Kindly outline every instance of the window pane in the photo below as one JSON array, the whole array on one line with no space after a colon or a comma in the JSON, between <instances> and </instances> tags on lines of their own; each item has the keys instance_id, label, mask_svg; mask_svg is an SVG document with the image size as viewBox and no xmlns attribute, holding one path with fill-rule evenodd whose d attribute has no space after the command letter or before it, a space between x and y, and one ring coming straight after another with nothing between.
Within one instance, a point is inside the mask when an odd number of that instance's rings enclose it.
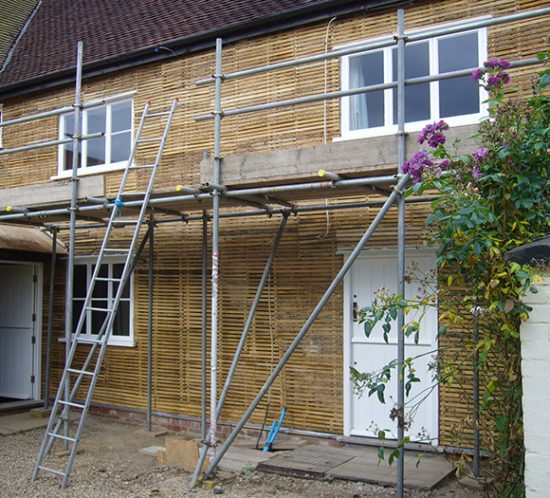
<instances>
[{"instance_id":1,"label":"window pane","mask_svg":"<svg viewBox=\"0 0 550 498\"><path fill-rule=\"evenodd\" d=\"M440 93L439 99L440 117L446 117L479 113L479 89L476 81L472 80L469 76L448 80L444 80L439 83ZM468 34L440 39L438 43L439 51L439 69L441 73L463 69L479 67L478 52L478 38L477 33L468 33Z\"/></svg>"},{"instance_id":2,"label":"window pane","mask_svg":"<svg viewBox=\"0 0 550 498\"><path fill-rule=\"evenodd\" d=\"M130 301L120 301L118 310L115 319L113 329L113 335L120 336L130 336Z\"/></svg>"},{"instance_id":3,"label":"window pane","mask_svg":"<svg viewBox=\"0 0 550 498\"><path fill-rule=\"evenodd\" d=\"M375 127L384 126L384 91L380 90L350 97L350 130L362 129ZM384 72L383 68L384 58L382 51L349 58L350 70L350 89L377 84L384 83Z\"/></svg>"},{"instance_id":4,"label":"window pane","mask_svg":"<svg viewBox=\"0 0 550 498\"><path fill-rule=\"evenodd\" d=\"M87 289L87 265L74 265L73 284L73 296L76 298L85 298Z\"/></svg>"},{"instance_id":5,"label":"window pane","mask_svg":"<svg viewBox=\"0 0 550 498\"><path fill-rule=\"evenodd\" d=\"M88 167L91 166L98 165L106 163L105 156L105 137L104 137L87 140L87 149L86 164Z\"/></svg>"},{"instance_id":6,"label":"window pane","mask_svg":"<svg viewBox=\"0 0 550 498\"><path fill-rule=\"evenodd\" d=\"M114 135L113 134L111 141L111 162L127 161L129 157L130 153L131 143L131 136L130 132L126 132Z\"/></svg>"},{"instance_id":7,"label":"window pane","mask_svg":"<svg viewBox=\"0 0 550 498\"><path fill-rule=\"evenodd\" d=\"M104 137L87 140L87 149L86 166L92 166L106 163L105 156L105 137ZM101 132L106 134L106 110L105 106L100 108L89 110L85 115L85 119L87 119L87 133L92 134Z\"/></svg>"},{"instance_id":8,"label":"window pane","mask_svg":"<svg viewBox=\"0 0 550 498\"><path fill-rule=\"evenodd\" d=\"M96 281L93 292L93 298L108 299L108 282L104 281ZM108 265L102 265L99 272L98 276L104 278L108 277ZM92 266L92 272L95 268L95 265Z\"/></svg>"},{"instance_id":9,"label":"window pane","mask_svg":"<svg viewBox=\"0 0 550 498\"><path fill-rule=\"evenodd\" d=\"M129 101L125 102L122 102L112 105L111 109L112 115L111 120L112 118L111 129L112 133L129 130L131 129L132 105L133 104Z\"/></svg>"},{"instance_id":10,"label":"window pane","mask_svg":"<svg viewBox=\"0 0 550 498\"><path fill-rule=\"evenodd\" d=\"M121 277L124 265L122 264L113 264L113 271L112 269L113 278L119 278ZM130 298L129 286L130 287L131 276L128 280L122 293L122 298ZM118 282L113 282L113 299L118 287Z\"/></svg>"},{"instance_id":11,"label":"window pane","mask_svg":"<svg viewBox=\"0 0 550 498\"><path fill-rule=\"evenodd\" d=\"M101 328L107 317L107 313L102 311L92 311L92 327L91 334L98 334ZM92 307L97 308L101 308L105 309L109 306L107 300L92 300Z\"/></svg>"},{"instance_id":12,"label":"window pane","mask_svg":"<svg viewBox=\"0 0 550 498\"><path fill-rule=\"evenodd\" d=\"M72 326L72 332L74 333L76 332L76 328L83 308L84 302L84 300L78 300L74 299L73 302ZM86 319L85 321L82 329L82 333L86 333Z\"/></svg>"},{"instance_id":13,"label":"window pane","mask_svg":"<svg viewBox=\"0 0 550 498\"><path fill-rule=\"evenodd\" d=\"M405 86L405 122L421 121L430 119L430 94L429 83L414 84ZM420 77L429 75L429 44L426 42L407 46L405 49L405 79ZM393 81L397 81L397 54L396 49L392 49L392 53ZM393 99L393 122L397 124L397 91L392 89Z\"/></svg>"},{"instance_id":14,"label":"window pane","mask_svg":"<svg viewBox=\"0 0 550 498\"><path fill-rule=\"evenodd\" d=\"M63 138L70 138L73 136L74 128L74 113L62 115L62 121L61 125L63 130ZM73 143L63 144L63 170L72 170L73 150ZM81 164L81 158L79 154L78 163L79 168Z\"/></svg>"},{"instance_id":15,"label":"window pane","mask_svg":"<svg viewBox=\"0 0 550 498\"><path fill-rule=\"evenodd\" d=\"M74 113L70 113L72 114L67 114L62 116L63 124L62 123L63 129L63 138L71 137L73 136L74 128Z\"/></svg>"},{"instance_id":16,"label":"window pane","mask_svg":"<svg viewBox=\"0 0 550 498\"><path fill-rule=\"evenodd\" d=\"M94 109L90 110L86 113L88 126L87 130L89 134L101 132L106 133L106 108L104 107Z\"/></svg>"}]
</instances>

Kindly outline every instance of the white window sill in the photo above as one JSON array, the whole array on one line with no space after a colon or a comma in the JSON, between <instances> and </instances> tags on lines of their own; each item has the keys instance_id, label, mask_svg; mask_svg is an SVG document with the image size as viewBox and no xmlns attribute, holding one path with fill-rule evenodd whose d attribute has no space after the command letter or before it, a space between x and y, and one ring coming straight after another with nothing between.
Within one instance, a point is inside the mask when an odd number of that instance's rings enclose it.
<instances>
[{"instance_id":1,"label":"white window sill","mask_svg":"<svg viewBox=\"0 0 550 498\"><path fill-rule=\"evenodd\" d=\"M366 138L390 136L397 134L397 125L390 127L382 127L367 129L362 129L343 132L341 136L332 138L334 142ZM475 124L479 124L482 119L488 116L487 112L460 116L456 116L449 118L442 118L451 128ZM426 120L428 121L406 123L405 128L405 133L416 133L421 131L425 126L439 120Z\"/></svg>"},{"instance_id":2,"label":"white window sill","mask_svg":"<svg viewBox=\"0 0 550 498\"><path fill-rule=\"evenodd\" d=\"M136 344L134 340L130 338L131 339L113 338L112 335L108 342L108 346L131 347L136 347ZM86 336L80 335L80 342L84 344L91 344L89 345L96 343L91 340L87 340ZM66 343L66 338L62 337L58 339L58 343Z\"/></svg>"},{"instance_id":3,"label":"white window sill","mask_svg":"<svg viewBox=\"0 0 550 498\"><path fill-rule=\"evenodd\" d=\"M108 165L100 165L91 167L83 168L78 168L78 177L95 175L118 171L126 169L126 161L122 161ZM67 170L50 177L50 180L56 180L67 179L72 177L72 170Z\"/></svg>"}]
</instances>

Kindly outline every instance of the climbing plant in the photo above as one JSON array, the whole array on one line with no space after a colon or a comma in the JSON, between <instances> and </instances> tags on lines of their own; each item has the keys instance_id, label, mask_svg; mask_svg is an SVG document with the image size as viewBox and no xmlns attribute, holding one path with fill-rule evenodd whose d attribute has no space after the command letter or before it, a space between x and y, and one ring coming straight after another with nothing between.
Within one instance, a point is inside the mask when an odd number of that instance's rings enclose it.
<instances>
[{"instance_id":1,"label":"climbing plant","mask_svg":"<svg viewBox=\"0 0 550 498\"><path fill-rule=\"evenodd\" d=\"M427 230L426 243L437 250L437 291L415 299L408 299L381 291L371 305L362 309L360 315L367 337L378 322L382 325L386 337L400 307L406 312L438 304L441 335L453 327L476 329L476 342L469 335L464 342L465 348L470 344L469 365L475 353L482 382L480 411L485 427L483 447L490 457L484 471L492 481L491 494L499 496L523 496L523 442L519 327L531 310L521 299L528 292L536 292L537 269L507 261L507 251L547 234L550 230L550 181L549 177L550 113L548 52L539 56L545 68L534 77L532 95L526 99L515 98L515 92L507 87L510 81L508 61L495 58L487 61L471 75L488 92L488 117L482 120L476 137L479 147L470 154L457 155L455 144L447 144L446 132L450 127L442 120L426 126L419 136L418 143L425 146L403 164L403 171L410 174L413 183L405 195L436 194L431 213L426 220ZM407 358L400 372L396 372L398 363L394 360L377 372L362 372L352 369L351 376L357 393L377 396L384 403L385 386L392 375L403 375L407 396L412 384L421 381L415 376L414 358ZM462 365L457 355L447 355L441 348L434 370L434 383L453 383ZM407 321L400 332L418 341L420 328L417 320ZM411 422L393 406L389 415L405 427ZM414 407L410 406L407 411L414 414Z\"/></svg>"}]
</instances>

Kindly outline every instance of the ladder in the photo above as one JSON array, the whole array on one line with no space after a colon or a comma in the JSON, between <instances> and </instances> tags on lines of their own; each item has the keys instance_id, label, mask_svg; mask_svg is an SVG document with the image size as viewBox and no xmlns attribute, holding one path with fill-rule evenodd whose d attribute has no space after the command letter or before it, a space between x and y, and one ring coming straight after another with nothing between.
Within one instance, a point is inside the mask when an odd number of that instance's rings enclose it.
<instances>
[{"instance_id":1,"label":"ladder","mask_svg":"<svg viewBox=\"0 0 550 498\"><path fill-rule=\"evenodd\" d=\"M36 480L40 471L53 474L62 478L61 489L66 487L82 433L85 418L88 411L112 330L119 304L126 284L132 272L138 255L136 250L140 232L146 213L157 171L165 145L177 103L176 98L166 112L149 112L150 103L145 105L121 181L116 200L109 204L111 210L104 238L97 259L77 325L72 338L72 342L44 436L37 458L32 477ZM119 222L124 206L125 190L129 172L135 169L146 169L150 174L143 200L136 219L129 220L134 228L130 243L124 249L111 247L110 238L114 226ZM107 278L99 275L104 257L109 254L123 254L125 259L120 278ZM117 286L114 298L103 307L91 306L96 282L111 282ZM44 461L56 441L62 442L68 451L68 457L64 469L60 470L44 465ZM134 165L133 161L139 145L144 143L158 143L154 163L145 165ZM141 138L147 119L153 116L166 117L162 135L155 138ZM104 315L101 327L93 338L81 336L87 315L90 311ZM76 430L70 435L70 408L76 409ZM79 366L74 360L78 349L80 358L84 357L83 363ZM83 401L75 398L80 387L85 396Z\"/></svg>"}]
</instances>

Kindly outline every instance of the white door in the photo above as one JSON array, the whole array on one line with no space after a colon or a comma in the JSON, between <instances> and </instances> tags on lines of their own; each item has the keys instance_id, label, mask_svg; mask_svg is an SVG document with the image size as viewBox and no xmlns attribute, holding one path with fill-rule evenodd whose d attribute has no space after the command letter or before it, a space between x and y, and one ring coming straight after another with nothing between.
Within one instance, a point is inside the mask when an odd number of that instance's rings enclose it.
<instances>
[{"instance_id":1,"label":"white door","mask_svg":"<svg viewBox=\"0 0 550 498\"><path fill-rule=\"evenodd\" d=\"M397 402L396 380L397 370L393 368L391 379L385 386L385 404L380 403L375 392L370 398L367 391L361 397L353 391L350 375L350 366L362 372L377 372L384 366L397 358L397 324L393 321L387 344L384 340L382 327L379 322L368 337L364 334L364 325L354 319L354 306L359 309L371 303L375 292L383 288L394 294L397 288L397 255L393 251L367 254L359 258L351 269L345 284L344 320L345 324L344 387L344 435L378 437L378 430L386 430L386 438L396 438L396 422L390 419L390 412ZM414 337L406 338L405 358L424 355L414 361L415 374L422 382L414 383L406 402L406 417L414 407L414 416L406 433L412 441L427 442L430 437L432 444L437 444L438 430L438 391L436 387L431 391L433 372L427 367L434 361L437 344L437 310L432 307L427 309L421 324L418 344L414 343ZM418 266L418 274L435 271L435 258L432 253L407 250L407 273L413 261ZM407 298L414 298L420 290L418 284L408 283L405 292ZM412 320L416 311L405 317L405 322ZM416 402L426 397L420 405Z\"/></svg>"},{"instance_id":2,"label":"white door","mask_svg":"<svg viewBox=\"0 0 550 498\"><path fill-rule=\"evenodd\" d=\"M0 263L0 396L19 399L33 399L33 372L35 354L33 341L35 320L33 321L35 294L35 283L33 282L35 273L35 266L30 264L8 264Z\"/></svg>"}]
</instances>

